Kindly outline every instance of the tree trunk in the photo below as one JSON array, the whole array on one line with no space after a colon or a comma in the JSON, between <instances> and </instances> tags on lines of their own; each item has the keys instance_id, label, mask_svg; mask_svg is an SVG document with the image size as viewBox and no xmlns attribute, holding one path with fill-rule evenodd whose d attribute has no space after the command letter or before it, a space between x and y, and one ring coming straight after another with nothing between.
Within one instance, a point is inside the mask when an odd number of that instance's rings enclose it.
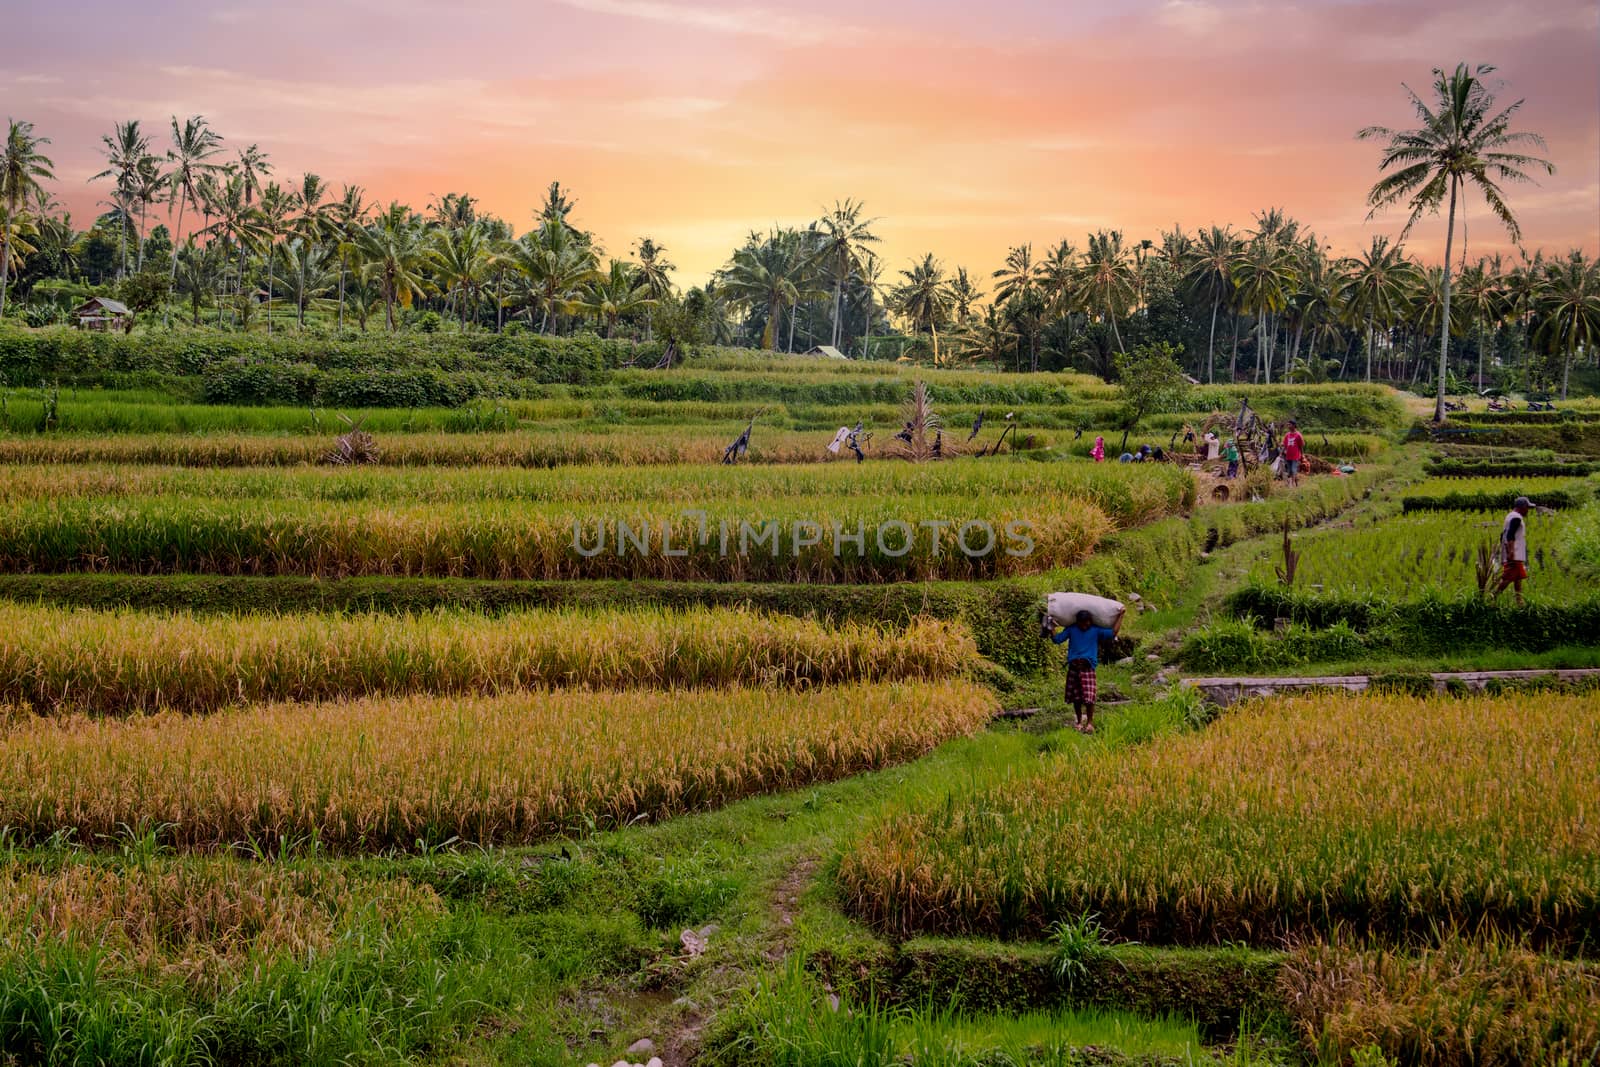
<instances>
[{"instance_id":1,"label":"tree trunk","mask_svg":"<svg viewBox=\"0 0 1600 1067\"><path fill-rule=\"evenodd\" d=\"M186 203L186 198L180 193L177 226L173 236L173 253L171 257L169 276L169 286L175 279L179 234L181 234Z\"/></svg>"},{"instance_id":2,"label":"tree trunk","mask_svg":"<svg viewBox=\"0 0 1600 1067\"><path fill-rule=\"evenodd\" d=\"M269 337L273 332L272 303L273 302L274 256L274 245L269 243L267 256L268 276L267 293L265 305L265 315Z\"/></svg>"},{"instance_id":3,"label":"tree trunk","mask_svg":"<svg viewBox=\"0 0 1600 1067\"><path fill-rule=\"evenodd\" d=\"M1119 353L1124 350L1124 346L1117 325L1114 313L1108 308L1107 315L1113 330L1113 334L1116 342Z\"/></svg>"},{"instance_id":4,"label":"tree trunk","mask_svg":"<svg viewBox=\"0 0 1600 1067\"><path fill-rule=\"evenodd\" d=\"M790 311L790 319L788 335L787 348L788 353L793 354L794 350L794 340L798 308L796 304Z\"/></svg>"},{"instance_id":5,"label":"tree trunk","mask_svg":"<svg viewBox=\"0 0 1600 1067\"><path fill-rule=\"evenodd\" d=\"M940 361L939 351L938 336L936 323L930 322L930 329L932 337L934 360L935 365L939 365Z\"/></svg>"},{"instance_id":6,"label":"tree trunk","mask_svg":"<svg viewBox=\"0 0 1600 1067\"><path fill-rule=\"evenodd\" d=\"M1372 380L1373 346L1373 336L1374 314L1370 309L1366 332L1366 364L1365 381L1370 384Z\"/></svg>"},{"instance_id":7,"label":"tree trunk","mask_svg":"<svg viewBox=\"0 0 1600 1067\"><path fill-rule=\"evenodd\" d=\"M1214 384L1214 345L1216 321L1220 302L1220 293L1217 293L1214 298L1208 341L1207 383Z\"/></svg>"},{"instance_id":8,"label":"tree trunk","mask_svg":"<svg viewBox=\"0 0 1600 1067\"><path fill-rule=\"evenodd\" d=\"M836 279L834 289L832 334L830 343L835 347L839 346L840 341L842 287L843 283L842 279Z\"/></svg>"},{"instance_id":9,"label":"tree trunk","mask_svg":"<svg viewBox=\"0 0 1600 1067\"><path fill-rule=\"evenodd\" d=\"M503 333L504 318L503 313L504 309L503 298L503 277L504 273L503 269L496 274L496 334Z\"/></svg>"},{"instance_id":10,"label":"tree trunk","mask_svg":"<svg viewBox=\"0 0 1600 1067\"><path fill-rule=\"evenodd\" d=\"M142 260L145 243L146 215L146 205L141 199L140 210L139 237L136 258L136 273L142 272Z\"/></svg>"},{"instance_id":11,"label":"tree trunk","mask_svg":"<svg viewBox=\"0 0 1600 1067\"><path fill-rule=\"evenodd\" d=\"M1450 280L1451 276L1451 257L1453 250L1453 234L1457 195L1457 180L1452 176L1449 212L1447 218L1447 240L1443 267L1442 284L1443 299L1440 355L1436 396L1435 421L1442 424L1446 417L1445 407L1451 300Z\"/></svg>"},{"instance_id":12,"label":"tree trunk","mask_svg":"<svg viewBox=\"0 0 1600 1067\"><path fill-rule=\"evenodd\" d=\"M15 209L8 207L8 224L0 233L0 318L3 318L5 307L9 277L9 263L10 245L9 238L10 220L15 218Z\"/></svg>"},{"instance_id":13,"label":"tree trunk","mask_svg":"<svg viewBox=\"0 0 1600 1067\"><path fill-rule=\"evenodd\" d=\"M1228 385L1232 385L1236 382L1237 372L1236 367L1237 363L1238 347L1239 316L1237 312L1232 312L1233 324L1233 336L1230 356Z\"/></svg>"},{"instance_id":14,"label":"tree trunk","mask_svg":"<svg viewBox=\"0 0 1600 1067\"><path fill-rule=\"evenodd\" d=\"M342 333L345 326L346 287L347 260L345 252L341 248L340 261L339 288L339 328Z\"/></svg>"}]
</instances>

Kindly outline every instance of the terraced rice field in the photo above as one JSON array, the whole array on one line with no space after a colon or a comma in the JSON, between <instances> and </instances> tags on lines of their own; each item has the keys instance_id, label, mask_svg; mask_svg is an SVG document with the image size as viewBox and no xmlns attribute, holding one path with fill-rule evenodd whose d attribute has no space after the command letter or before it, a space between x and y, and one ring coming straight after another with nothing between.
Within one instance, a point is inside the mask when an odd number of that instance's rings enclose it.
<instances>
[{"instance_id":1,"label":"terraced rice field","mask_svg":"<svg viewBox=\"0 0 1600 1067\"><path fill-rule=\"evenodd\" d=\"M1524 936L1540 945L1574 946L1589 939L1600 920L1600 835L1593 768L1600 759L1600 695L1483 698L1463 699L1325 694L1255 704L1231 712L1201 733L1160 741L1128 754L1062 759L1043 777L974 793L952 791L945 803L895 815L846 850L839 877L846 904L857 915L895 933L1042 935L1051 923L1094 912L1108 929L1147 944L1210 944L1236 940L1272 946L1288 938L1346 932L1398 939L1452 928Z\"/></svg>"},{"instance_id":2,"label":"terraced rice field","mask_svg":"<svg viewBox=\"0 0 1600 1067\"><path fill-rule=\"evenodd\" d=\"M1334 527L1296 535L1293 543L1300 555L1295 588L1302 591L1342 597L1376 594L1396 600L1411 600L1432 592L1455 596L1477 592L1478 550L1494 551L1505 512L1420 512L1350 527ZM1530 595L1541 601L1564 604L1592 597L1596 591L1592 571L1574 556L1571 533L1578 513L1562 512L1554 515L1534 514L1528 524ZM1275 568L1282 565L1281 552L1265 546L1250 571L1252 581L1275 584Z\"/></svg>"},{"instance_id":3,"label":"terraced rice field","mask_svg":"<svg viewBox=\"0 0 1600 1067\"><path fill-rule=\"evenodd\" d=\"M766 689L600 692L578 689L472 698L411 697L314 704L274 704L196 717L168 714L125 720L77 718L13 719L0 742L0 821L17 840L41 841L66 832L84 841L116 839L130 827L150 827L169 846L209 849L293 839L340 851L403 849L454 839L483 845L531 842L551 835L620 826L726 803L733 799L857 773L918 757L943 741L978 731L998 709L992 691L969 681L837 685L809 693L780 695Z\"/></svg>"}]
</instances>

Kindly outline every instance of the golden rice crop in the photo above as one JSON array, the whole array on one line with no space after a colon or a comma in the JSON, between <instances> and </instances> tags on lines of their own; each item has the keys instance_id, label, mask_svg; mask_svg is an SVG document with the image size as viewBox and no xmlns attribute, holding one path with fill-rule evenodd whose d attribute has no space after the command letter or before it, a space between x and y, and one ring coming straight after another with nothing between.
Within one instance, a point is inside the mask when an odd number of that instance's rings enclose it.
<instances>
[{"instance_id":1,"label":"golden rice crop","mask_svg":"<svg viewBox=\"0 0 1600 1067\"><path fill-rule=\"evenodd\" d=\"M1205 943L1236 939L1260 943L1340 927L1382 935L1422 934L1448 924L1523 932L1536 941L1560 944L1591 938L1600 918L1600 695L1456 699L1389 696L1309 695L1235 710L1201 734L1176 737L1127 753L1103 750L1085 759L1063 761L1049 774L973 795L954 795L942 809L904 812L864 836L844 858L840 879L854 913L895 931L1041 933L1051 921L1096 911L1107 926L1145 942Z\"/></svg>"},{"instance_id":2,"label":"golden rice crop","mask_svg":"<svg viewBox=\"0 0 1600 1067\"><path fill-rule=\"evenodd\" d=\"M384 466L481 466L547 468L575 465L646 466L677 464L719 465L724 450L743 426L720 425L715 427L621 427L611 432L561 427L559 432L532 430L502 433L409 433L380 435L377 463ZM130 463L199 467L291 466L317 463L329 449L334 433L324 435L200 434L0 435L0 464ZM816 431L766 429L754 434L746 461L758 464L812 463L823 459L830 435Z\"/></svg>"},{"instance_id":3,"label":"golden rice crop","mask_svg":"<svg viewBox=\"0 0 1600 1067\"><path fill-rule=\"evenodd\" d=\"M443 906L432 890L398 879L358 880L330 865L287 867L219 858L205 862L153 858L136 865L77 860L42 868L15 862L0 867L0 950L21 954L36 951L41 941L89 943L121 969L211 985L247 963L326 952L358 917L393 923L414 915L442 914Z\"/></svg>"},{"instance_id":4,"label":"golden rice crop","mask_svg":"<svg viewBox=\"0 0 1600 1067\"><path fill-rule=\"evenodd\" d=\"M1325 1054L1319 1062L1335 1062L1339 1051L1376 1047L1396 1062L1441 1065L1471 1064L1493 1067L1593 1064L1600 1055L1600 965L1548 958L1514 943L1451 937L1435 948L1409 950L1316 943L1297 947L1279 974L1282 999L1307 1046Z\"/></svg>"},{"instance_id":5,"label":"golden rice crop","mask_svg":"<svg viewBox=\"0 0 1600 1067\"><path fill-rule=\"evenodd\" d=\"M702 519L681 507L641 504L612 507L499 501L477 504L343 505L327 501L213 501L180 497L38 500L0 505L0 569L27 572L100 571L322 576L411 576L549 580L602 579L829 582L965 579L1036 573L1074 564L1089 555L1113 525L1101 509L1078 498L917 496L898 499L790 498L765 504L711 500Z\"/></svg>"},{"instance_id":6,"label":"golden rice crop","mask_svg":"<svg viewBox=\"0 0 1600 1067\"><path fill-rule=\"evenodd\" d=\"M784 467L714 466L589 466L537 471L462 468L386 469L311 468L195 470L133 465L23 466L0 469L0 501L104 497L190 497L212 502L225 500L417 503L464 503L514 501L584 504L677 503L687 508L730 499L750 502L802 498L856 501L895 497L914 505L918 498L968 496L1070 498L1086 501L1106 512L1118 528L1133 527L1193 505L1194 477L1173 465L1097 465L1079 462L1017 462L968 459L921 465L902 463L793 465Z\"/></svg>"},{"instance_id":7,"label":"golden rice crop","mask_svg":"<svg viewBox=\"0 0 1600 1067\"><path fill-rule=\"evenodd\" d=\"M332 849L404 848L454 837L479 844L525 842L552 834L666 816L914 759L947 739L977 731L997 709L992 693L974 682L946 681L843 686L792 694L760 689L618 693L572 690L498 697L367 699L349 703L275 704L192 718L168 714L132 719L36 719L16 723L0 739L0 821L23 839L39 839L68 828L83 842L113 837L122 826L160 826L163 839L182 847L220 847L243 841L315 838Z\"/></svg>"},{"instance_id":8,"label":"golden rice crop","mask_svg":"<svg viewBox=\"0 0 1600 1067\"><path fill-rule=\"evenodd\" d=\"M738 609L533 611L492 618L462 612L419 616L325 615L218 617L0 604L0 699L46 712L67 709L104 715L168 709L198 713L237 703L422 693L471 694L569 686L605 689L762 686L785 687L952 676L976 660L974 640L961 625L923 618L892 631L854 622L829 628L815 621Z\"/></svg>"}]
</instances>

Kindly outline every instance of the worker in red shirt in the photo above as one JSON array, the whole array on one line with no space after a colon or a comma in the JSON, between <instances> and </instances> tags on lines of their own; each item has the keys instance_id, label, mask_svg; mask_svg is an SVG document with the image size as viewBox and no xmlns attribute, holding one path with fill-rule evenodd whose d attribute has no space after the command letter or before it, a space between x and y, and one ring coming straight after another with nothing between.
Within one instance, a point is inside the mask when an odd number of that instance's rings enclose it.
<instances>
[{"instance_id":1,"label":"worker in red shirt","mask_svg":"<svg viewBox=\"0 0 1600 1067\"><path fill-rule=\"evenodd\" d=\"M1288 479L1291 486L1298 486L1298 474L1303 458L1304 441L1294 420L1289 420L1288 429L1282 440L1283 454L1286 463Z\"/></svg>"}]
</instances>

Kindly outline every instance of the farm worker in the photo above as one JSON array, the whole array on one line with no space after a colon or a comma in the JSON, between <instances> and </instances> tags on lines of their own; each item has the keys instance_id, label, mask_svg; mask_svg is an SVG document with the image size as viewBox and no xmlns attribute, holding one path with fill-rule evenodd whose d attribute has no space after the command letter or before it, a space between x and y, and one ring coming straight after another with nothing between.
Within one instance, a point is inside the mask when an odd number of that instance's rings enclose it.
<instances>
[{"instance_id":1,"label":"farm worker","mask_svg":"<svg viewBox=\"0 0 1600 1067\"><path fill-rule=\"evenodd\" d=\"M1103 436L1097 436L1091 450L1091 455L1095 463L1104 462L1105 456L1105 445Z\"/></svg>"},{"instance_id":2,"label":"farm worker","mask_svg":"<svg viewBox=\"0 0 1600 1067\"><path fill-rule=\"evenodd\" d=\"M1494 591L1496 599L1508 586L1513 586L1516 602L1519 606L1523 604L1522 583L1528 576L1527 568L1526 517L1534 506L1528 498L1524 496L1516 498L1513 508L1505 517L1500 537L1501 577Z\"/></svg>"},{"instance_id":3,"label":"farm worker","mask_svg":"<svg viewBox=\"0 0 1600 1067\"><path fill-rule=\"evenodd\" d=\"M1056 644L1067 643L1068 668L1065 685L1065 700L1073 705L1075 713L1075 728L1086 734L1094 733L1093 721L1097 692L1096 672L1100 642L1115 639L1121 623L1120 617L1113 628L1095 625L1089 611L1078 611L1074 625L1057 631L1052 623L1051 639Z\"/></svg>"},{"instance_id":4,"label":"farm worker","mask_svg":"<svg viewBox=\"0 0 1600 1067\"><path fill-rule=\"evenodd\" d=\"M1240 454L1236 441L1230 437L1227 442L1224 455L1227 462L1227 478L1232 479L1238 476Z\"/></svg>"},{"instance_id":5,"label":"farm worker","mask_svg":"<svg viewBox=\"0 0 1600 1067\"><path fill-rule=\"evenodd\" d=\"M1287 465L1288 479L1292 487L1298 484L1298 474L1303 458L1303 439L1294 420L1289 420L1288 425L1289 429L1282 439L1283 455Z\"/></svg>"}]
</instances>

